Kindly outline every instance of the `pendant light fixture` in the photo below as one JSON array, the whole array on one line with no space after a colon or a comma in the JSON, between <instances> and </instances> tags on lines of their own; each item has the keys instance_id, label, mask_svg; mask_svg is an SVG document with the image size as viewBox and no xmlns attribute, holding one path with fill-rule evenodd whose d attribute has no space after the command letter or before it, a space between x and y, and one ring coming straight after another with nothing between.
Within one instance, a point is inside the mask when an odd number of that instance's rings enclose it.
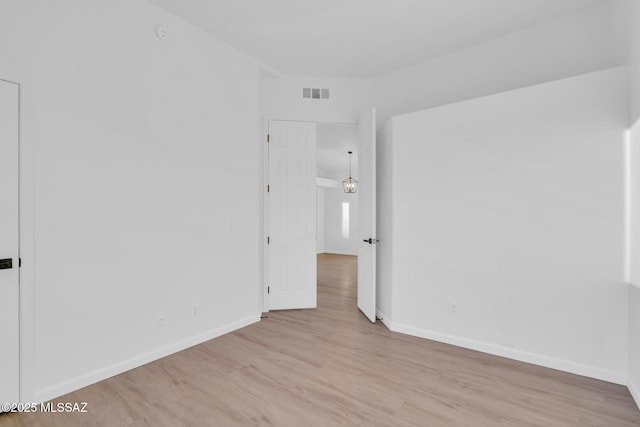
<instances>
[{"instance_id":1,"label":"pendant light fixture","mask_svg":"<svg viewBox=\"0 0 640 427\"><path fill-rule=\"evenodd\" d=\"M354 180L351 175L351 159L352 151L348 151L349 157L349 177L346 179L342 181L343 187L345 193L357 193L358 181Z\"/></svg>"}]
</instances>

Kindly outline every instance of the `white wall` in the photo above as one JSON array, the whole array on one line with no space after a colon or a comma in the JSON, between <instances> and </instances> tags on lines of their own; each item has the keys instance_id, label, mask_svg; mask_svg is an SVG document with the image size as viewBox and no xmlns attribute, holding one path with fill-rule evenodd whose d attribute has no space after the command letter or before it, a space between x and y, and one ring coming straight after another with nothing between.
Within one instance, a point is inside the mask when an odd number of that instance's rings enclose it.
<instances>
[{"instance_id":1,"label":"white wall","mask_svg":"<svg viewBox=\"0 0 640 427\"><path fill-rule=\"evenodd\" d=\"M318 186L316 190L317 203L316 232L316 253L325 253L325 188Z\"/></svg>"},{"instance_id":2,"label":"white wall","mask_svg":"<svg viewBox=\"0 0 640 427\"><path fill-rule=\"evenodd\" d=\"M358 237L358 212L357 193L353 194L344 193L341 185L337 188L325 188L324 223L324 252L329 253L348 255L357 255L359 246ZM346 239L342 233L343 222L342 203L349 203L349 233Z\"/></svg>"},{"instance_id":3,"label":"white wall","mask_svg":"<svg viewBox=\"0 0 640 427\"><path fill-rule=\"evenodd\" d=\"M620 383L627 383L628 288L623 279L623 134L627 121L625 70L617 68L392 118L391 166L393 203L392 329ZM459 303L459 317L448 316L448 302Z\"/></svg>"},{"instance_id":4,"label":"white wall","mask_svg":"<svg viewBox=\"0 0 640 427\"><path fill-rule=\"evenodd\" d=\"M149 3L141 0L61 0L57 2L6 0L0 18L0 77L20 82L23 88L22 174L24 203L22 236L24 271L22 284L23 358L23 401L51 398L259 319L258 288L258 202L259 68L252 60ZM161 42L154 35L155 25L166 26L169 40ZM199 303L199 315L192 316L192 303ZM158 325L158 313L165 312L165 325Z\"/></svg>"},{"instance_id":5,"label":"white wall","mask_svg":"<svg viewBox=\"0 0 640 427\"><path fill-rule=\"evenodd\" d=\"M279 78L261 78L261 109L263 114L284 119L302 119L320 122L358 123L362 114L370 109L373 104L370 80L291 76ZM302 87L321 88L330 88L330 99L326 100L308 99L302 99Z\"/></svg>"},{"instance_id":6,"label":"white wall","mask_svg":"<svg viewBox=\"0 0 640 427\"><path fill-rule=\"evenodd\" d=\"M628 0L629 9L622 9L628 12L628 19L629 41L628 48L631 73L631 123L635 123L640 117L640 3L636 0Z\"/></svg>"},{"instance_id":7,"label":"white wall","mask_svg":"<svg viewBox=\"0 0 640 427\"><path fill-rule=\"evenodd\" d=\"M571 15L480 44L379 77L373 80L374 100L378 113L379 128L392 116L459 101L559 79L623 64L625 59L621 44L621 35L615 1L590 7Z\"/></svg>"}]
</instances>

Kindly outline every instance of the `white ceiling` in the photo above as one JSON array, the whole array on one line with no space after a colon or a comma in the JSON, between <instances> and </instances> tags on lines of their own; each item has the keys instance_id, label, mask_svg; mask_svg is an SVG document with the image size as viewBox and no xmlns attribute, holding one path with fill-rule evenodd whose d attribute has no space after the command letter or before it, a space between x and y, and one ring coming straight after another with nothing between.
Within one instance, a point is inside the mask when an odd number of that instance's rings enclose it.
<instances>
[{"instance_id":1,"label":"white ceiling","mask_svg":"<svg viewBox=\"0 0 640 427\"><path fill-rule=\"evenodd\" d=\"M283 74L364 78L375 77L404 67L538 24L605 0L150 0L257 59L267 66Z\"/></svg>"}]
</instances>

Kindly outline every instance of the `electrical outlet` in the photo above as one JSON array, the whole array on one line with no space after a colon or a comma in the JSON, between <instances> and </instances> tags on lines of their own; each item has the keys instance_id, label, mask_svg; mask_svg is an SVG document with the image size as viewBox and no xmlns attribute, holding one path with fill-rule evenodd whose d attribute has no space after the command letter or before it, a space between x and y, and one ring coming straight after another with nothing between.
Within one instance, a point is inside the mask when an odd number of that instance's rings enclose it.
<instances>
[{"instance_id":1,"label":"electrical outlet","mask_svg":"<svg viewBox=\"0 0 640 427\"><path fill-rule=\"evenodd\" d=\"M199 305L194 303L192 306L192 308L191 312L192 316L197 316L199 313Z\"/></svg>"},{"instance_id":2,"label":"electrical outlet","mask_svg":"<svg viewBox=\"0 0 640 427\"><path fill-rule=\"evenodd\" d=\"M448 314L453 317L458 317L459 313L459 304L456 302L450 301L448 304Z\"/></svg>"}]
</instances>

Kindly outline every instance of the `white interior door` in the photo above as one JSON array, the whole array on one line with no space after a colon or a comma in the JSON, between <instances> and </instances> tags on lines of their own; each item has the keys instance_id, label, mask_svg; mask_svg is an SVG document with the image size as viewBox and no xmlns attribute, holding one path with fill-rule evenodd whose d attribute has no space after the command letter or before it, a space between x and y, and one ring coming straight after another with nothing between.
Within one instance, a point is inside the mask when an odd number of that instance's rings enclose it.
<instances>
[{"instance_id":1,"label":"white interior door","mask_svg":"<svg viewBox=\"0 0 640 427\"><path fill-rule=\"evenodd\" d=\"M267 277L269 309L286 309L315 308L317 304L316 216L316 124L311 122L269 121L268 164L268 212Z\"/></svg>"},{"instance_id":2,"label":"white interior door","mask_svg":"<svg viewBox=\"0 0 640 427\"><path fill-rule=\"evenodd\" d=\"M375 107L362 117L358 126L358 217L360 244L358 255L358 269L357 302L358 308L374 323L376 319L376 190L376 132Z\"/></svg>"},{"instance_id":3,"label":"white interior door","mask_svg":"<svg viewBox=\"0 0 640 427\"><path fill-rule=\"evenodd\" d=\"M0 403L19 402L19 311L18 232L18 185L19 113L19 85L0 80Z\"/></svg>"}]
</instances>

